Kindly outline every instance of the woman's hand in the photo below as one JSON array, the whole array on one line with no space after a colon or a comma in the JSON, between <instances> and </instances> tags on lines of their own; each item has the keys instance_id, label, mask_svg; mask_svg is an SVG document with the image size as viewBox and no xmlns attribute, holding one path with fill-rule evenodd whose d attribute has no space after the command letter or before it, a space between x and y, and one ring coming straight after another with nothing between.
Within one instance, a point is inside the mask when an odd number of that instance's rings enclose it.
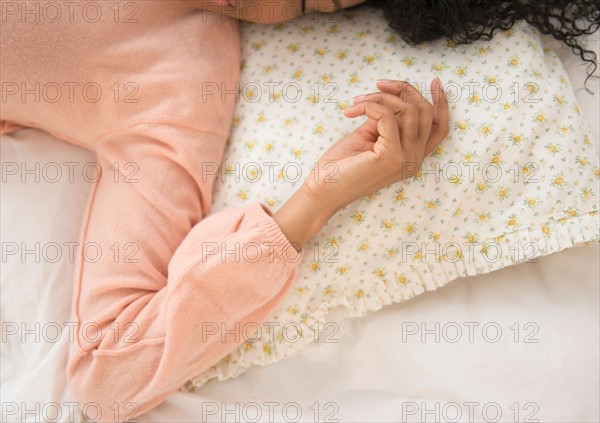
<instances>
[{"instance_id":1,"label":"woman's hand","mask_svg":"<svg viewBox=\"0 0 600 423\"><path fill-rule=\"evenodd\" d=\"M382 91L357 97L353 105L343 110L346 116L352 118L366 115L368 120L347 136L335 144L322 156L301 188L274 216L283 231L293 243L301 245L317 233L330 217L343 207L362 197L415 174L420 170L424 158L435 149L449 132L449 106L440 80L436 78L431 85L433 104L428 101L410 84L402 81L378 81L377 87Z\"/></svg>"}]
</instances>

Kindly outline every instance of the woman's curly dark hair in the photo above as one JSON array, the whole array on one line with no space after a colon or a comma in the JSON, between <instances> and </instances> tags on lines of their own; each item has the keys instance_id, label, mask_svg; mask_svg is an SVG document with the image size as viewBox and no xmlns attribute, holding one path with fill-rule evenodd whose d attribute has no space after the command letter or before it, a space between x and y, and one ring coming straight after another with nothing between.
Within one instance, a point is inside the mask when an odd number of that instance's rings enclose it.
<instances>
[{"instance_id":1,"label":"woman's curly dark hair","mask_svg":"<svg viewBox=\"0 0 600 423\"><path fill-rule=\"evenodd\" d=\"M372 0L371 5L382 9L391 29L398 33L407 43L414 45L441 38L446 38L457 44L467 44L481 39L490 40L498 30L502 31L510 29L519 21L526 21L544 34L548 34L568 45L576 55L580 56L582 60L588 63L588 80L597 70L596 55L593 51L587 50L579 41L579 36L593 34L600 26L600 0L590 0L569 1L561 0L530 0L496 1L474 0Z\"/></svg>"}]
</instances>

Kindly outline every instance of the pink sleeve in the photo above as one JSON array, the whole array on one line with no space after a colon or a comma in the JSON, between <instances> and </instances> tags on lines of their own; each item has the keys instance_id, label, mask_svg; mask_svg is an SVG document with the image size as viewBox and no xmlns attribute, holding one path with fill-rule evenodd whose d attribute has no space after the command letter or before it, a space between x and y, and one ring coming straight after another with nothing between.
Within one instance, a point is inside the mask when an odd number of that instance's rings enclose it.
<instances>
[{"instance_id":1,"label":"pink sleeve","mask_svg":"<svg viewBox=\"0 0 600 423\"><path fill-rule=\"evenodd\" d=\"M101 421L121 420L134 417L158 404L188 380L204 371L244 342L244 336L222 336L222 329L249 328L246 335L251 336L256 325L263 323L284 298L295 278L299 256L265 207L258 203L223 211L202 219L203 204L209 204L213 179L202 174L202 164L212 157L210 148L220 137L190 129L157 124L142 124L110 136L97 144L98 161L104 173L94 186L82 234L82 255L77 277L73 316L80 329L70 351L68 373L72 393L79 404L98 403L102 412ZM137 173L114 174L115 164L135 163ZM219 333L208 336L217 327ZM219 157L220 147L214 153Z\"/></svg>"}]
</instances>

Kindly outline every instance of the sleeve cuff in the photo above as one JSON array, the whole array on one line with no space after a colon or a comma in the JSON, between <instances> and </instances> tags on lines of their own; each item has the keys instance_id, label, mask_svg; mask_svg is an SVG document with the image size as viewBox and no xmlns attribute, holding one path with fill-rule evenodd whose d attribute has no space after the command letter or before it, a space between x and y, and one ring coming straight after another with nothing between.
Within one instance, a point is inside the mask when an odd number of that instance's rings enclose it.
<instances>
[{"instance_id":1,"label":"sleeve cuff","mask_svg":"<svg viewBox=\"0 0 600 423\"><path fill-rule=\"evenodd\" d=\"M259 202L248 204L245 214L255 225L265 232L269 241L275 243L275 249L284 254L291 248L290 252L299 253L302 251L301 246L292 244L272 217L273 213L267 206Z\"/></svg>"}]
</instances>

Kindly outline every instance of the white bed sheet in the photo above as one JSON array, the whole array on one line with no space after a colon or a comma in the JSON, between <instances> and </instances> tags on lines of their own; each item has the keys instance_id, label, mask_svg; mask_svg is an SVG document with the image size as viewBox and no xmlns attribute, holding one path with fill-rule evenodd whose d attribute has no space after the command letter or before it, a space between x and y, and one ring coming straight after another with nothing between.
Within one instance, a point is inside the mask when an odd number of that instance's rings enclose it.
<instances>
[{"instance_id":1,"label":"white bed sheet","mask_svg":"<svg viewBox=\"0 0 600 423\"><path fill-rule=\"evenodd\" d=\"M501 409L503 421L580 421L600 421L599 393L599 250L597 245L570 250L490 274L459 280L436 292L428 293L406 303L393 305L362 319L347 319L341 313L329 317L338 325L337 342L311 345L297 354L271 366L252 369L236 379L224 382L211 381L195 394L179 392L138 420L142 422L252 421L258 403L262 421L295 421L295 403L301 405L302 421L430 421L494 421L494 410ZM61 421L79 421L79 415L71 413L65 375L67 332L54 343L53 324L68 322L74 266L64 246L66 242L76 242L90 185L79 176L67 183L21 182L10 179L2 185L2 251L11 243L46 246L53 242L62 245L63 259L51 264L42 258L37 264L30 254L25 261L3 256L1 280L2 359L0 396L2 401L2 421L35 421L54 420L54 412L61 411ZM72 162L82 165L95 160L91 153L35 130L23 130L1 140L2 162L36 164ZM558 49L569 72L581 105L590 122L598 143L598 81L589 84L597 95L591 96L583 89L584 69L566 48ZM9 332L23 322L32 329L37 321L47 325L46 340L29 334L24 341ZM441 329L426 336L425 341L407 331L424 324L431 330L437 322ZM458 343L450 342L458 325L464 331ZM467 327L478 323L472 343L468 341ZM462 405L462 419L454 420L456 407L448 402ZM490 342L498 326L503 334L497 343ZM486 323L489 329L487 341L481 329ZM523 342L535 331L532 339L538 343ZM518 326L519 342L513 339ZM435 343L435 332L442 338ZM474 409L473 420L467 412Z\"/></svg>"}]
</instances>

